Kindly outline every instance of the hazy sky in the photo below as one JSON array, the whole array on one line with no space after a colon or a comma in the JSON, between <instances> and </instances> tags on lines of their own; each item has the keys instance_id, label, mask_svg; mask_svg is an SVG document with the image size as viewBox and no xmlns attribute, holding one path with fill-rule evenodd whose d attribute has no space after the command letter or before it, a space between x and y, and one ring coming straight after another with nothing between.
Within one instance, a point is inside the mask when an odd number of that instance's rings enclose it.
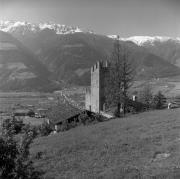
<instances>
[{"instance_id":1,"label":"hazy sky","mask_svg":"<svg viewBox=\"0 0 180 179\"><path fill-rule=\"evenodd\" d=\"M125 37L137 35L152 35L150 36L158 35L165 36L180 37L180 0L0 0L0 20L15 20L35 22L51 21L54 22L69 25L79 26L80 28L93 30L98 33L105 34L118 34L122 37Z\"/></svg>"}]
</instances>

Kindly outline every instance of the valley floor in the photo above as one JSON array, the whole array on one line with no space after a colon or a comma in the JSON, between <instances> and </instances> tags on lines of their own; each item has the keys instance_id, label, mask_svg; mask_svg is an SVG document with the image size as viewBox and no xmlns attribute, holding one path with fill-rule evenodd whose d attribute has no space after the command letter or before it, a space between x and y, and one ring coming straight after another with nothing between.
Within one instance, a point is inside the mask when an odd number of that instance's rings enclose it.
<instances>
[{"instance_id":1,"label":"valley floor","mask_svg":"<svg viewBox=\"0 0 180 179\"><path fill-rule=\"evenodd\" d=\"M113 178L132 178L136 176L136 178L152 178L154 175L157 178L180 178L180 109L173 109L171 110L163 110L147 112L119 119L116 119L94 125L78 127L66 132L51 135L47 137L37 138L34 142L31 148L31 153L37 167L45 171L45 178L52 178L56 179L65 178ZM40 157L37 157L37 152L41 153Z\"/></svg>"}]
</instances>

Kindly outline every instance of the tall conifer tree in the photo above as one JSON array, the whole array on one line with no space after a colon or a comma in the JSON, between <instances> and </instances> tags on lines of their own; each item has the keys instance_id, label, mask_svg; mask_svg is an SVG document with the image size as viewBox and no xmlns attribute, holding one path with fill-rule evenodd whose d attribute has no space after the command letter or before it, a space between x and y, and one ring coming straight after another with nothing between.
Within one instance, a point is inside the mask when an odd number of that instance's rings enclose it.
<instances>
[{"instance_id":1,"label":"tall conifer tree","mask_svg":"<svg viewBox=\"0 0 180 179\"><path fill-rule=\"evenodd\" d=\"M125 115L127 107L128 95L129 89L131 86L133 78L133 72L131 62L130 63L127 47L121 45L119 39L119 35L115 41L113 51L111 57L111 61L109 69L109 75L107 79L106 90L106 101L109 107L110 106L116 106L117 108L117 115L121 115L120 114L122 108L123 110L124 115Z\"/></svg>"}]
</instances>

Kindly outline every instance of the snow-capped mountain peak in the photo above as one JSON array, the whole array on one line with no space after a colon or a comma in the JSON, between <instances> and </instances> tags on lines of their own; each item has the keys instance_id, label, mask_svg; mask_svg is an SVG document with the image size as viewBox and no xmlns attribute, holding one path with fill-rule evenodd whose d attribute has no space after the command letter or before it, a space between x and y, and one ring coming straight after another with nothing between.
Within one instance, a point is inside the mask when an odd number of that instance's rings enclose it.
<instances>
[{"instance_id":1,"label":"snow-capped mountain peak","mask_svg":"<svg viewBox=\"0 0 180 179\"><path fill-rule=\"evenodd\" d=\"M118 35L108 35L109 38L116 39L118 38Z\"/></svg>"},{"instance_id":2,"label":"snow-capped mountain peak","mask_svg":"<svg viewBox=\"0 0 180 179\"><path fill-rule=\"evenodd\" d=\"M131 36L133 37L123 38L118 38L122 41L131 41L140 46L144 45L146 43L150 43L152 46L154 42L157 41L161 42L165 42L169 40L174 40L180 43L180 38L174 38L163 36L153 36L155 37L149 36ZM115 35L110 35L107 37L115 39L119 36Z\"/></svg>"},{"instance_id":3,"label":"snow-capped mountain peak","mask_svg":"<svg viewBox=\"0 0 180 179\"><path fill-rule=\"evenodd\" d=\"M40 23L39 26L40 30L48 29L55 30L56 34L66 34L73 33L82 32L84 31L79 28L80 27L75 27L58 24L52 23Z\"/></svg>"},{"instance_id":4,"label":"snow-capped mountain peak","mask_svg":"<svg viewBox=\"0 0 180 179\"><path fill-rule=\"evenodd\" d=\"M121 40L126 41L131 41L137 44L138 45L142 45L147 42L152 43L155 41L158 41L163 42L171 39L170 37L166 37L156 36L153 37L149 36L132 36L134 37L125 38L121 38Z\"/></svg>"},{"instance_id":5,"label":"snow-capped mountain peak","mask_svg":"<svg viewBox=\"0 0 180 179\"><path fill-rule=\"evenodd\" d=\"M46 23L41 23L37 24L33 23L18 21L0 21L0 30L6 32L15 32L17 31L22 33L23 34L28 31L34 33L38 32L45 29L50 29L55 31L57 35L58 34L71 34L81 32L92 33L92 31L85 31L81 29L78 27L69 26L53 23L50 22Z\"/></svg>"},{"instance_id":6,"label":"snow-capped mountain peak","mask_svg":"<svg viewBox=\"0 0 180 179\"><path fill-rule=\"evenodd\" d=\"M39 30L38 26L34 24L29 23L24 21L25 22L19 21L0 21L0 30L5 32L9 32L11 33L17 31L19 31L23 33L23 34L27 31L35 32Z\"/></svg>"}]
</instances>

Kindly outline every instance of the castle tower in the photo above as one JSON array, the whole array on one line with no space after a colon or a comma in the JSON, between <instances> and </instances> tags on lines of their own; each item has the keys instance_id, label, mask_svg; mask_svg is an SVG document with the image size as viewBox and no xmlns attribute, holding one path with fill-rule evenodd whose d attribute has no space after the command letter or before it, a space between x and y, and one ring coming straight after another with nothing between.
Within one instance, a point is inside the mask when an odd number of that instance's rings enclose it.
<instances>
[{"instance_id":1,"label":"castle tower","mask_svg":"<svg viewBox=\"0 0 180 179\"><path fill-rule=\"evenodd\" d=\"M105 102L105 80L108 73L108 62L105 63L105 64L102 62L98 62L92 67L91 68L91 83L90 92L86 93L86 109L93 111L91 112L95 112L99 113L101 111L103 111Z\"/></svg>"}]
</instances>

